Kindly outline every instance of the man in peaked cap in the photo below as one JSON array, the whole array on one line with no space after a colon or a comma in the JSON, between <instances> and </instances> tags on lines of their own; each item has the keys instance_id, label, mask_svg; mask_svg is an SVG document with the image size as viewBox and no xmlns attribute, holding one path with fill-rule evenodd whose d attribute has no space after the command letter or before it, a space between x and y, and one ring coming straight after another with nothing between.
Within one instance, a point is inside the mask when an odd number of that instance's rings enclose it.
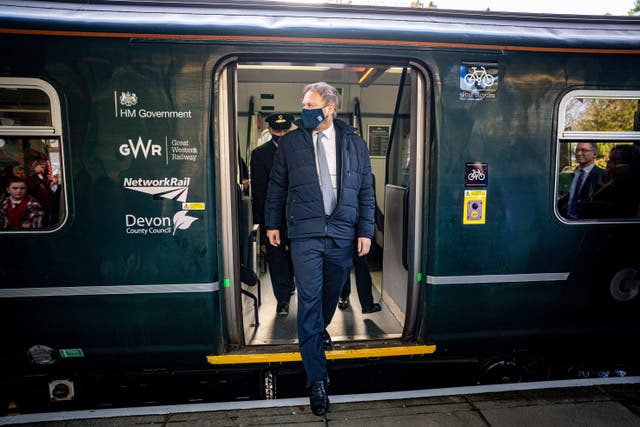
<instances>
[{"instance_id":1,"label":"man in peaked cap","mask_svg":"<svg viewBox=\"0 0 640 427\"><path fill-rule=\"evenodd\" d=\"M275 113L265 118L272 139L253 150L251 154L251 174L253 202L253 218L260 226L262 241L267 242L266 247L267 262L270 274L274 295L277 301L276 314L282 316L288 315L291 295L295 289L293 278L293 268L288 244L277 246L269 245L266 237L265 216L265 204L269 178L275 153L278 147L278 140L291 129L294 118L291 114ZM286 222L283 217L281 235L286 236Z\"/></svg>"}]
</instances>

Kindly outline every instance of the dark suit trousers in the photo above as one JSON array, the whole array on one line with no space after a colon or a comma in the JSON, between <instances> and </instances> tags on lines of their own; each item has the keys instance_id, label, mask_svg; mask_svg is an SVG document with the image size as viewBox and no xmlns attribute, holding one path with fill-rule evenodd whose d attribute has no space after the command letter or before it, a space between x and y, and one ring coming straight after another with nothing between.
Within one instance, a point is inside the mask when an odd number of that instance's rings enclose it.
<instances>
[{"instance_id":1,"label":"dark suit trousers","mask_svg":"<svg viewBox=\"0 0 640 427\"><path fill-rule=\"evenodd\" d=\"M289 302L291 297L291 292L293 285L293 268L289 248L287 248L287 243L284 237L280 246L272 246L266 237L266 232L263 238L266 243L266 258L269 270L274 296L278 302ZM282 231L280 236L283 236Z\"/></svg>"},{"instance_id":2,"label":"dark suit trousers","mask_svg":"<svg viewBox=\"0 0 640 427\"><path fill-rule=\"evenodd\" d=\"M354 245L353 262L355 271L357 292L360 304L363 309L373 305L372 286L372 281L366 255L361 257L357 253L357 246ZM344 284L341 293L340 298L344 299L350 296L351 290L351 283L349 277Z\"/></svg>"},{"instance_id":3,"label":"dark suit trousers","mask_svg":"<svg viewBox=\"0 0 640 427\"><path fill-rule=\"evenodd\" d=\"M323 331L329 324L335 312L341 289L351 270L353 240L335 240L331 238L320 238L291 239L291 251L296 280L298 303L297 325L300 350L308 381L312 382L326 379L327 374L326 367L326 360L323 347Z\"/></svg>"}]
</instances>

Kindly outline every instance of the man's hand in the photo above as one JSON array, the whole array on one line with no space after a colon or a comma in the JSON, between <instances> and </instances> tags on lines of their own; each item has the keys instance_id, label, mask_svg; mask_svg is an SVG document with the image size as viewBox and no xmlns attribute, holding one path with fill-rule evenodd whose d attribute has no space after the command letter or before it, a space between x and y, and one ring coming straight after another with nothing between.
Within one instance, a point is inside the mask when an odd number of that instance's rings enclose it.
<instances>
[{"instance_id":1,"label":"man's hand","mask_svg":"<svg viewBox=\"0 0 640 427\"><path fill-rule=\"evenodd\" d=\"M280 245L280 234L279 230L275 229L271 230L267 230L266 234L270 244L273 246L277 246L276 247Z\"/></svg>"},{"instance_id":2,"label":"man's hand","mask_svg":"<svg viewBox=\"0 0 640 427\"><path fill-rule=\"evenodd\" d=\"M369 251L371 246L371 239L367 237L358 237L357 242L357 244L358 256L362 256L366 255Z\"/></svg>"}]
</instances>

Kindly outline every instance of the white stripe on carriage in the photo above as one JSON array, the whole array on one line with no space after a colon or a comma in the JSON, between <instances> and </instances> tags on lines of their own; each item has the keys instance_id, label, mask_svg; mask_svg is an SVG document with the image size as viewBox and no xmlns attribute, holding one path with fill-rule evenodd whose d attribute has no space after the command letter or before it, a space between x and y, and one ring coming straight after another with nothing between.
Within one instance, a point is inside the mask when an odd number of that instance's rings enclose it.
<instances>
[{"instance_id":1,"label":"white stripe on carriage","mask_svg":"<svg viewBox=\"0 0 640 427\"><path fill-rule=\"evenodd\" d=\"M187 293L192 293L211 292L219 290L219 282L211 283L175 284L128 285L108 286L89 286L55 287L22 288L0 289L0 298L41 297L74 296L118 295L143 294Z\"/></svg>"},{"instance_id":2,"label":"white stripe on carriage","mask_svg":"<svg viewBox=\"0 0 640 427\"><path fill-rule=\"evenodd\" d=\"M530 282L566 281L569 275L568 271L558 273L545 273L523 274L495 275L476 275L454 276L433 276L427 275L426 280L428 284L470 284L493 283L507 283Z\"/></svg>"}]
</instances>

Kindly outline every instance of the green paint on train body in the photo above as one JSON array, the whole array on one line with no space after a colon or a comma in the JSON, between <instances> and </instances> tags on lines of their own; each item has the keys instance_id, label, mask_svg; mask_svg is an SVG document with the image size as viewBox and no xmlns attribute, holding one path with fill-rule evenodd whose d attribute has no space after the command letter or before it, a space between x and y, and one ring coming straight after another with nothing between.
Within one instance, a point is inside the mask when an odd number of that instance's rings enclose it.
<instances>
[{"instance_id":1,"label":"green paint on train body","mask_svg":"<svg viewBox=\"0 0 640 427\"><path fill-rule=\"evenodd\" d=\"M640 224L566 225L553 212L553 176L558 102L568 90L586 88L640 90L635 70L640 69L640 55L534 52L405 46L395 49L326 41L319 46L297 42L234 42L163 40L130 40L126 38L47 36L4 34L0 37L0 49L14 54L0 57L0 77L38 77L53 85L62 102L65 190L68 197L67 219L59 230L48 234L0 235L0 245L5 246L0 264L2 289L205 284L220 282L216 195L215 146L212 125L215 63L229 55L250 57L272 54L283 58L293 50L302 57L340 61L371 60L396 64L414 61L425 67L434 90L427 97L434 111L428 150L427 204L424 210L423 292L421 298L420 340L435 343L450 355L478 350L511 349L545 337L587 336L596 329L601 337L614 330L638 338L637 302L618 304L608 297L609 278L622 267L638 267L637 251L629 252L640 239ZM124 367L128 358L141 366L178 366L172 355L183 355L193 369L205 364L205 355L219 353L224 336L219 291L214 290L186 293L0 298L0 322L8 327L2 366L22 360L29 345L42 344L56 348L81 349L85 356L72 361L93 366L116 356ZM485 225L463 226L464 165L472 161L488 162L492 171L487 190L487 217ZM499 63L500 85L494 100L470 101L460 100L460 61ZM429 284L429 277L535 274L568 272L566 281L450 284ZM183 209L184 203L204 203L204 210ZM332 38L343 38L348 32L326 30ZM122 23L114 31L138 31Z\"/></svg>"},{"instance_id":2,"label":"green paint on train body","mask_svg":"<svg viewBox=\"0 0 640 427\"><path fill-rule=\"evenodd\" d=\"M86 357L72 361L79 366L99 368L100 364L135 365L141 368L206 367L206 355L219 351L220 334L217 284L218 279L215 178L211 165L210 125L211 71L203 74L203 67L213 59L206 49L158 45L132 46L125 40L47 38L46 43L2 36L0 43L6 49L17 44L25 47L13 60L2 63L10 68L3 76L38 76L52 84L61 97L64 121L64 186L69 198L66 223L54 233L16 236L0 235L0 240L12 250L4 251L0 265L3 288L17 289L82 287L96 289L96 295L0 298L2 324L9 325L3 366L14 366L8 361L25 360L25 351L35 344L59 348L82 348ZM184 203L204 204L204 210L184 209ZM163 293L147 293L146 289L164 286ZM115 287L103 296L99 288ZM204 285L208 291L190 290Z\"/></svg>"},{"instance_id":3,"label":"green paint on train body","mask_svg":"<svg viewBox=\"0 0 640 427\"><path fill-rule=\"evenodd\" d=\"M496 343L500 342L525 348L537 337L544 343L544 337L555 344L564 337L580 336L581 343L591 342L588 336L619 340L621 330L637 334L636 302L627 303L613 300L609 290L612 278L620 269L639 266L632 249L640 236L639 223L566 225L562 223L553 210L553 185L558 103L568 91L578 89L639 89L640 85L629 70L637 66L639 59L615 56L510 52L499 58L501 78L497 99L480 102L461 102L456 97L457 75L443 79L442 92L436 95L436 105L442 106L435 145L434 179L436 183L430 195L433 202L429 210L426 270L430 276L471 276L468 284L435 284L427 286L425 334L443 350L446 342L459 349L472 341L481 349L499 348ZM487 188L486 225L462 225L463 205L464 164L470 161L489 162L491 174ZM494 283L474 283L472 276L530 274L567 272L568 280ZM455 63L455 56L438 54L440 68L447 63ZM480 62L497 57L489 55L473 55Z\"/></svg>"}]
</instances>

